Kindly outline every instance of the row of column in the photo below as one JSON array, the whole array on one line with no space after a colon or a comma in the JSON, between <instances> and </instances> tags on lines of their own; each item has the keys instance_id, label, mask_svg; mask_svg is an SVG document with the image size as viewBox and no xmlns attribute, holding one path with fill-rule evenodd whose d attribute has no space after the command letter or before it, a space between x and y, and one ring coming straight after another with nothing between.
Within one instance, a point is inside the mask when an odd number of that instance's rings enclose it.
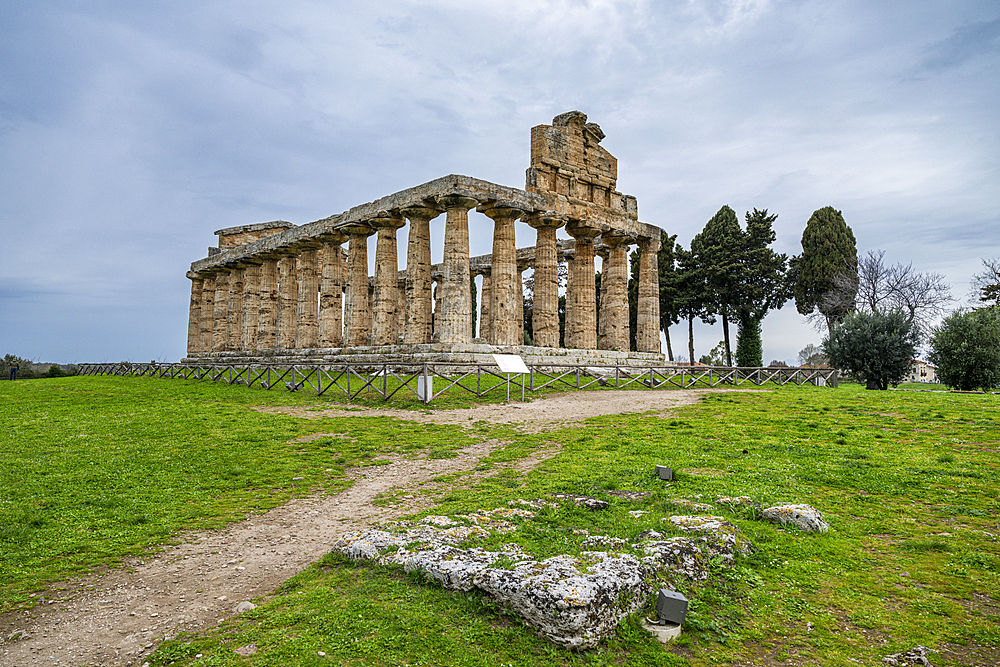
<instances>
[{"instance_id":1,"label":"row of column","mask_svg":"<svg viewBox=\"0 0 1000 667\"><path fill-rule=\"evenodd\" d=\"M346 226L272 254L243 259L235 267L197 275L192 281L188 342L188 356L231 350L252 351L392 345L402 336L403 344L467 343L472 339L468 211L479 203L474 198L449 196ZM564 226L576 244L567 285L566 347L628 351L627 248L635 239L616 231L602 233L599 225L549 212L529 212L492 202L476 208L494 221L492 267L484 279L480 335L496 346L523 344L522 283L516 253L514 226L519 217L536 230L533 319L534 346L559 347L557 228ZM637 350L659 353L659 305L656 258L659 238L638 240L640 255ZM433 300L429 222L443 212L446 216L442 274ZM596 324L595 239L600 235L607 250L602 288L600 332ZM410 221L405 282L399 292L396 231ZM369 292L367 238L377 233L373 289ZM341 245L348 241L347 264L343 264Z\"/></svg>"}]
</instances>

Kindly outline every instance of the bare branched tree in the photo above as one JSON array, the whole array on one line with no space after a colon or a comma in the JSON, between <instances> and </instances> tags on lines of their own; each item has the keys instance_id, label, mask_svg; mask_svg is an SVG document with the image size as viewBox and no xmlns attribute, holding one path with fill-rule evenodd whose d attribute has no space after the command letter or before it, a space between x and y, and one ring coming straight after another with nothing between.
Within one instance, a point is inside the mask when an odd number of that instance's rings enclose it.
<instances>
[{"instance_id":1,"label":"bare branched tree","mask_svg":"<svg viewBox=\"0 0 1000 667\"><path fill-rule=\"evenodd\" d=\"M970 292L969 299L975 307L991 302L995 305L1000 303L1000 258L982 259L983 270L973 275L970 284Z\"/></svg>"},{"instance_id":2,"label":"bare branched tree","mask_svg":"<svg viewBox=\"0 0 1000 667\"><path fill-rule=\"evenodd\" d=\"M829 310L842 309L848 312L853 310L871 313L886 313L896 310L902 311L923 338L927 335L934 320L947 312L947 307L953 300L950 289L942 274L915 271L911 265L894 264L887 267L884 261L884 250L870 251L858 261L856 277L852 271L846 270L834 279L835 288L824 295L824 306Z\"/></svg>"}]
</instances>

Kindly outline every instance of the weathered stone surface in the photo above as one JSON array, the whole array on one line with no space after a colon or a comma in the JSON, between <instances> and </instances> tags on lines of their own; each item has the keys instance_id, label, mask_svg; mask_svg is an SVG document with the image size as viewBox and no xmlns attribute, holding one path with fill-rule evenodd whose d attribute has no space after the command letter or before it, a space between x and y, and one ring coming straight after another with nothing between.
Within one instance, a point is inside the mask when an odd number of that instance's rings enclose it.
<instances>
[{"instance_id":1,"label":"weathered stone surface","mask_svg":"<svg viewBox=\"0 0 1000 667\"><path fill-rule=\"evenodd\" d=\"M658 233L654 238L639 238L640 263L638 291L637 318L637 351L660 353L659 293L657 253L660 247L660 237Z\"/></svg>"},{"instance_id":2,"label":"weathered stone surface","mask_svg":"<svg viewBox=\"0 0 1000 667\"><path fill-rule=\"evenodd\" d=\"M575 238L574 257L571 267L572 278L567 285L565 347L585 349L597 349L596 296L594 238L599 235L601 230L598 225L588 220L570 220L566 227L566 232Z\"/></svg>"},{"instance_id":3,"label":"weathered stone surface","mask_svg":"<svg viewBox=\"0 0 1000 667\"><path fill-rule=\"evenodd\" d=\"M498 345L512 345L521 344L518 322L523 319L523 295L518 277L515 229L515 221L524 214L524 210L497 203L493 203L478 209L494 221L490 304L488 310L490 314L490 328L488 339L491 343Z\"/></svg>"},{"instance_id":4,"label":"weathered stone surface","mask_svg":"<svg viewBox=\"0 0 1000 667\"><path fill-rule=\"evenodd\" d=\"M629 542L623 538L617 538L604 535L593 535L588 537L583 541L582 546L603 547L618 549L624 548Z\"/></svg>"},{"instance_id":5,"label":"weathered stone surface","mask_svg":"<svg viewBox=\"0 0 1000 667\"><path fill-rule=\"evenodd\" d=\"M716 516L702 516L679 515L669 517L669 522L684 532L690 532L703 534L698 540L711 556L718 556L729 562L736 554L748 555L754 552L754 546L742 533L736 526L724 518Z\"/></svg>"},{"instance_id":6,"label":"weathered stone surface","mask_svg":"<svg viewBox=\"0 0 1000 667\"><path fill-rule=\"evenodd\" d=\"M888 655L881 659L884 664L895 666L905 666L920 665L928 667L933 667L926 656L930 649L925 646L918 645L913 648L901 653Z\"/></svg>"},{"instance_id":7,"label":"weathered stone surface","mask_svg":"<svg viewBox=\"0 0 1000 667\"><path fill-rule=\"evenodd\" d=\"M559 556L540 561L520 562L511 569L485 568L473 577L474 585L509 604L516 613L554 642L572 648L579 649L593 647L606 635L613 632L622 618L638 609L645 601L652 588L646 583L651 573L647 566L632 555L614 555L602 552L586 552L581 555L596 562L568 556Z\"/></svg>"},{"instance_id":8,"label":"weathered stone surface","mask_svg":"<svg viewBox=\"0 0 1000 667\"><path fill-rule=\"evenodd\" d=\"M780 504L763 510L761 515L764 519L777 524L793 524L805 532L825 532L829 531L829 525L823 518L820 512L808 504Z\"/></svg>"},{"instance_id":9,"label":"weathered stone surface","mask_svg":"<svg viewBox=\"0 0 1000 667\"><path fill-rule=\"evenodd\" d=\"M429 578L450 589L468 591L473 589L475 576L498 561L503 560L514 563L527 561L531 559L514 544L502 551L488 551L478 548L464 550L445 545L403 556L403 566L406 571L420 570Z\"/></svg>"},{"instance_id":10,"label":"weathered stone surface","mask_svg":"<svg viewBox=\"0 0 1000 667\"><path fill-rule=\"evenodd\" d=\"M343 340L343 265L341 244L346 240L346 236L337 234L325 237L322 251L318 329L319 346L324 348L339 347Z\"/></svg>"},{"instance_id":11,"label":"weathered stone surface","mask_svg":"<svg viewBox=\"0 0 1000 667\"><path fill-rule=\"evenodd\" d=\"M226 342L228 313L229 271L224 271L216 275L214 295L214 310L212 344L211 348L213 352L220 352L226 350Z\"/></svg>"},{"instance_id":12,"label":"weathered stone surface","mask_svg":"<svg viewBox=\"0 0 1000 667\"><path fill-rule=\"evenodd\" d=\"M549 496L561 500L565 499L572 500L578 506L593 510L601 510L605 509L609 506L609 502L583 495L563 493L554 493Z\"/></svg>"},{"instance_id":13,"label":"weathered stone surface","mask_svg":"<svg viewBox=\"0 0 1000 667\"><path fill-rule=\"evenodd\" d=\"M243 304L244 282L244 269L238 268L230 271L229 292L227 310L226 339L226 350L233 350L240 349L242 322L244 309Z\"/></svg>"},{"instance_id":14,"label":"weathered stone surface","mask_svg":"<svg viewBox=\"0 0 1000 667\"><path fill-rule=\"evenodd\" d=\"M714 509L713 505L706 503L702 503L683 498L674 498L667 501L672 504L672 505L693 511L700 512L706 512Z\"/></svg>"},{"instance_id":15,"label":"weathered stone surface","mask_svg":"<svg viewBox=\"0 0 1000 667\"><path fill-rule=\"evenodd\" d=\"M216 278L215 274L209 274L204 280L202 288L202 295L200 311L199 334L199 350L203 353L210 353L213 349L214 321L214 309Z\"/></svg>"},{"instance_id":16,"label":"weathered stone surface","mask_svg":"<svg viewBox=\"0 0 1000 667\"><path fill-rule=\"evenodd\" d=\"M641 560L653 569L681 575L691 580L700 581L708 578L708 572L705 554L698 541L684 537L678 537L659 539L663 535L657 534L658 539L637 542L636 546L646 554Z\"/></svg>"},{"instance_id":17,"label":"weathered stone surface","mask_svg":"<svg viewBox=\"0 0 1000 667\"><path fill-rule=\"evenodd\" d=\"M532 326L534 334L533 344L540 347L559 348L558 285L558 258L556 236L556 230L567 222L566 217L546 212L525 216L525 222L536 229L536 238Z\"/></svg>"},{"instance_id":18,"label":"weathered stone surface","mask_svg":"<svg viewBox=\"0 0 1000 667\"><path fill-rule=\"evenodd\" d=\"M244 283L242 328L240 336L241 340L241 350L257 350L257 336L259 323L260 301L259 291L261 270L260 264L251 264L244 270Z\"/></svg>"},{"instance_id":19,"label":"weathered stone surface","mask_svg":"<svg viewBox=\"0 0 1000 667\"><path fill-rule=\"evenodd\" d=\"M600 326L602 335L598 343L599 349L622 350L626 352L629 348L629 316L627 290L628 273L627 262L627 253L629 237L621 233L602 233L602 239L609 247L607 251L607 261L603 264L602 281L602 293Z\"/></svg>"},{"instance_id":20,"label":"weathered stone surface","mask_svg":"<svg viewBox=\"0 0 1000 667\"><path fill-rule=\"evenodd\" d=\"M397 282L398 269L396 232L405 222L401 215L387 215L368 220L368 224L377 230L372 328L371 338L369 344L373 346L381 346L395 344L398 332L398 317L396 312L398 305Z\"/></svg>"},{"instance_id":21,"label":"weathered stone surface","mask_svg":"<svg viewBox=\"0 0 1000 667\"><path fill-rule=\"evenodd\" d=\"M277 258L269 258L264 261L261 267L260 288L260 309L258 322L257 345L257 350L272 350L276 348L276 340L278 313L278 277L279 273L278 262Z\"/></svg>"},{"instance_id":22,"label":"weathered stone surface","mask_svg":"<svg viewBox=\"0 0 1000 667\"><path fill-rule=\"evenodd\" d=\"M367 239L374 231L370 226L363 224L354 224L341 230L350 237L348 255L348 282L346 290L346 305L344 317L344 343L348 348L367 345L371 324L371 311L368 287L367 250Z\"/></svg>"},{"instance_id":23,"label":"weathered stone surface","mask_svg":"<svg viewBox=\"0 0 1000 667\"><path fill-rule=\"evenodd\" d=\"M319 272L319 263L318 252L316 248L303 249L297 260L297 300L295 348L314 348L318 346Z\"/></svg>"},{"instance_id":24,"label":"weathered stone surface","mask_svg":"<svg viewBox=\"0 0 1000 667\"><path fill-rule=\"evenodd\" d=\"M471 322L471 301L469 255L469 232L468 211L479 203L476 199L460 196L441 197L438 202L446 211L443 263L444 267L439 333L439 340L444 343L457 343L470 342L472 337Z\"/></svg>"},{"instance_id":25,"label":"weathered stone surface","mask_svg":"<svg viewBox=\"0 0 1000 667\"><path fill-rule=\"evenodd\" d=\"M281 349L295 349L296 322L298 307L298 286L296 265L297 257L293 254L286 254L278 261L278 304L277 347Z\"/></svg>"},{"instance_id":26,"label":"weathered stone surface","mask_svg":"<svg viewBox=\"0 0 1000 667\"><path fill-rule=\"evenodd\" d=\"M187 352L189 356L193 356L201 352L200 339L202 295L205 280L202 278L192 278L191 294L189 308L188 336L187 341Z\"/></svg>"}]
</instances>

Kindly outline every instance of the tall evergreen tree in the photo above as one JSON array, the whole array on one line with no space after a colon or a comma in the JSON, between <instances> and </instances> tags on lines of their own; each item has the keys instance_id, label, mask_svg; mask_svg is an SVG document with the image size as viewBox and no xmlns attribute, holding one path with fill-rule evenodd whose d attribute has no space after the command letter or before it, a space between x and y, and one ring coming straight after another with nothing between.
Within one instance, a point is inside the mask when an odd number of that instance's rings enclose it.
<instances>
[{"instance_id":1,"label":"tall evergreen tree","mask_svg":"<svg viewBox=\"0 0 1000 667\"><path fill-rule=\"evenodd\" d=\"M677 243L675 250L677 261L676 282L676 296L673 302L679 317L687 321L688 329L688 359L692 364L696 360L694 347L693 326L694 319L698 318L709 324L715 324L716 320L711 304L711 297L705 277L705 273L694 254Z\"/></svg>"},{"instance_id":2,"label":"tall evergreen tree","mask_svg":"<svg viewBox=\"0 0 1000 667\"><path fill-rule=\"evenodd\" d=\"M743 244L740 260L741 269L737 277L737 283L739 296L736 308L738 322L737 365L744 367L758 367L763 365L762 358L761 323L769 310L780 309L792 296L792 282L789 277L787 255L777 253L768 246L776 240L772 226L778 215L755 209L745 214L747 226L743 236Z\"/></svg>"},{"instance_id":3,"label":"tall evergreen tree","mask_svg":"<svg viewBox=\"0 0 1000 667\"><path fill-rule=\"evenodd\" d=\"M857 256L856 241L852 231L845 221L840 211L828 206L814 212L808 221L802 237L803 254L795 260L794 271L797 279L793 290L797 311L803 315L809 315L818 310L825 319L828 330L832 332L832 325L840 320L850 312L849 306L824 305L824 295L837 288L837 280L847 276L857 283ZM846 301L853 303L854 294Z\"/></svg>"},{"instance_id":4,"label":"tall evergreen tree","mask_svg":"<svg viewBox=\"0 0 1000 667\"><path fill-rule=\"evenodd\" d=\"M678 307L678 283L679 277L676 252L680 247L676 242L677 235L669 235L665 232L661 232L661 245L658 254L658 268L660 311L660 329L664 333L667 346L668 359L674 362L674 357L669 329L670 326L679 322L680 314Z\"/></svg>"},{"instance_id":5,"label":"tall evergreen tree","mask_svg":"<svg viewBox=\"0 0 1000 667\"><path fill-rule=\"evenodd\" d=\"M742 271L741 261L743 246L743 235L736 213L728 206L723 206L706 224L705 229L692 239L691 250L701 268L711 299L713 313L721 316L726 354L726 364L732 367L732 356L729 329L729 317L736 312L736 306L741 297L739 287L740 275Z\"/></svg>"}]
</instances>

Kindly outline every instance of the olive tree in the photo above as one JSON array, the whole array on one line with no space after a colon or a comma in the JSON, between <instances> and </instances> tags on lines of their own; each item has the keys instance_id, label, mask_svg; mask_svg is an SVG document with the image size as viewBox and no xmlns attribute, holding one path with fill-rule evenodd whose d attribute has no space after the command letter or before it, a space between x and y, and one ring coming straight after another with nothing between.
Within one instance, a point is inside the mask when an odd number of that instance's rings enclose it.
<instances>
[{"instance_id":1,"label":"olive tree","mask_svg":"<svg viewBox=\"0 0 1000 667\"><path fill-rule=\"evenodd\" d=\"M919 335L912 321L903 311L894 310L887 312L857 312L846 316L832 325L829 336L823 341L822 349L833 367L844 370L864 381L867 389L886 390L889 385L896 386L906 375L919 343Z\"/></svg>"},{"instance_id":2,"label":"olive tree","mask_svg":"<svg viewBox=\"0 0 1000 667\"><path fill-rule=\"evenodd\" d=\"M976 389L986 390L1000 386L1000 308L993 307L970 311L958 311L947 317L932 335L929 359L937 368L937 373L942 382L956 389L968 391Z\"/></svg>"}]
</instances>

